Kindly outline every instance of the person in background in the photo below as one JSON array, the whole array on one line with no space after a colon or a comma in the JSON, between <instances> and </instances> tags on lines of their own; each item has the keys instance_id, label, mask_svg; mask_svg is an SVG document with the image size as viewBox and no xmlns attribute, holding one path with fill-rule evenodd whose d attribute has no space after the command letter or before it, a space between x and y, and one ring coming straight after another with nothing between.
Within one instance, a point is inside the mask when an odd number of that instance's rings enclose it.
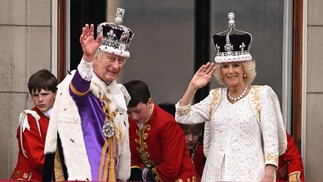
<instances>
[{"instance_id":1,"label":"person in background","mask_svg":"<svg viewBox=\"0 0 323 182\"><path fill-rule=\"evenodd\" d=\"M203 170L202 181L273 181L278 164L278 156L286 151L287 144L285 130L283 123L279 100L277 96L271 87L267 85L251 85L256 75L256 65L254 60L249 52L252 40L251 34L247 32L239 30L235 28L234 13L229 13L229 29L212 36L216 51L215 64L209 62L201 66L191 80L182 98L177 102L175 118L177 122L185 124L195 124L205 122L205 126L203 142L204 152L207 159ZM218 82L225 87L212 89L207 97L200 102L191 105L193 97L198 89L203 87L209 83L213 73Z\"/></svg>"},{"instance_id":2,"label":"person in background","mask_svg":"<svg viewBox=\"0 0 323 182\"><path fill-rule=\"evenodd\" d=\"M198 181L200 180L202 175L206 159L203 152L203 146L201 142L202 140L202 136L204 128L204 123L196 124L184 124L178 123L181 128L184 134L187 148L188 148L191 160L192 163L197 173ZM163 104L159 104L159 107L166 111L174 116L175 116L175 105L170 103L161 103Z\"/></svg>"},{"instance_id":3,"label":"person in background","mask_svg":"<svg viewBox=\"0 0 323 182\"><path fill-rule=\"evenodd\" d=\"M46 158L48 155L48 169L44 181L58 180L107 181L127 180L130 176L130 156L127 105L130 98L128 93L122 84L118 84L116 81L130 55L128 49L134 34L130 28L121 25L124 13L124 9L118 8L115 23L110 23L104 22L98 25L97 30L97 39L94 38L94 24L88 25L87 23L82 29L82 33L80 37L80 42L83 52L83 56L76 70L72 71L58 87L58 98L54 105L54 109L55 113L50 120L54 123L47 128L50 133L46 141L45 150Z\"/></svg>"},{"instance_id":4,"label":"person in background","mask_svg":"<svg viewBox=\"0 0 323 182\"><path fill-rule=\"evenodd\" d=\"M42 178L42 174L44 163L45 156L44 153L45 137L46 139L48 125L56 95L58 82L56 78L50 71L43 69L33 74L29 79L28 83L28 87L29 93L33 102L34 106L31 110L28 109L21 112L19 118L19 125L17 131L16 138L17 136L19 150L18 155L18 160L15 168L11 176L10 180L25 180L40 181Z\"/></svg>"},{"instance_id":5,"label":"person in background","mask_svg":"<svg viewBox=\"0 0 323 182\"><path fill-rule=\"evenodd\" d=\"M137 80L133 80L124 84L131 97L128 107L129 122L130 126L129 131L130 138L131 160L132 172L130 180L135 181L197 181L196 173L190 159L189 153L185 144L185 140L184 135L179 126L175 121L173 116L159 107L158 105L154 104L153 100L150 96L150 92L148 86L143 81Z\"/></svg>"},{"instance_id":6,"label":"person in background","mask_svg":"<svg viewBox=\"0 0 323 182\"><path fill-rule=\"evenodd\" d=\"M187 149L188 147L191 159L191 160L198 175L199 179L201 178L203 171L206 159L203 152L203 146L200 140L203 133L204 127L204 123L194 124L183 124L179 123L179 124L182 129L184 133Z\"/></svg>"},{"instance_id":7,"label":"person in background","mask_svg":"<svg viewBox=\"0 0 323 182\"><path fill-rule=\"evenodd\" d=\"M304 181L304 171L303 167L302 158L300 154L297 146L293 138L289 135L287 131L286 130L287 144L287 149L284 154L279 157L278 168L276 174L276 180L279 181L296 181L301 182L299 181Z\"/></svg>"}]
</instances>

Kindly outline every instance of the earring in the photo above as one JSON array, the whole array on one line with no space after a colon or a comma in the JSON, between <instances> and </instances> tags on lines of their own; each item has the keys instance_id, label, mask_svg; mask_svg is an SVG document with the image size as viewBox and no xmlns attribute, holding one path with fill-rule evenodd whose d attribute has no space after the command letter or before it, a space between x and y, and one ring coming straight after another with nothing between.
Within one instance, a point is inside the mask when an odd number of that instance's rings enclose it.
<instances>
[{"instance_id":1,"label":"earring","mask_svg":"<svg viewBox=\"0 0 323 182\"><path fill-rule=\"evenodd\" d=\"M242 76L245 78L248 76L245 74Z\"/></svg>"}]
</instances>

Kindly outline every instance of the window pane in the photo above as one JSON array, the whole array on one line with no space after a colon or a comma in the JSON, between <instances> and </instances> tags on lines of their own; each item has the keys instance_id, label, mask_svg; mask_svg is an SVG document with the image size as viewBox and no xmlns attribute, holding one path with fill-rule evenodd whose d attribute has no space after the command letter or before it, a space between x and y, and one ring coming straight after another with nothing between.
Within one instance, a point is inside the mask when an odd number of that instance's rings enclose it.
<instances>
[{"instance_id":1,"label":"window pane","mask_svg":"<svg viewBox=\"0 0 323 182\"><path fill-rule=\"evenodd\" d=\"M131 55L124 68L122 77L118 80L122 83L134 79L140 79L146 82L150 88L152 96L157 104L166 102L175 103L180 99L186 88L194 72L194 1L181 1L165 0L161 1L141 0L121 1L120 7L125 8L124 24L132 29L135 34L130 46L130 51Z\"/></svg>"}]
</instances>

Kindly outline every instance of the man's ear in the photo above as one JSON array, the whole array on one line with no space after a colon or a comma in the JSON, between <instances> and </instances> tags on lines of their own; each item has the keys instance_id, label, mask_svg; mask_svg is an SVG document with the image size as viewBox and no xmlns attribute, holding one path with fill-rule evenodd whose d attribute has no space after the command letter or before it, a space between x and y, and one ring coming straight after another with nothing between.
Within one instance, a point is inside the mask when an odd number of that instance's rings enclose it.
<instances>
[{"instance_id":1,"label":"man's ear","mask_svg":"<svg viewBox=\"0 0 323 182\"><path fill-rule=\"evenodd\" d=\"M93 65L97 65L99 60L97 59L99 59L98 56L99 55L95 55L94 59L93 60Z\"/></svg>"},{"instance_id":2,"label":"man's ear","mask_svg":"<svg viewBox=\"0 0 323 182\"><path fill-rule=\"evenodd\" d=\"M147 104L149 106L151 106L153 103L153 99L151 98L149 98Z\"/></svg>"}]
</instances>

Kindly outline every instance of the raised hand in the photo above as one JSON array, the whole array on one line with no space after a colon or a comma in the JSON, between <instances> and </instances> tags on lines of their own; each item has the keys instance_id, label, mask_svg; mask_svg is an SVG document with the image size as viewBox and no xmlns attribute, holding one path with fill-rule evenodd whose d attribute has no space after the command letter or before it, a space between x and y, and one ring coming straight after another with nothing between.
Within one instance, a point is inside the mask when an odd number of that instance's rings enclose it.
<instances>
[{"instance_id":1,"label":"raised hand","mask_svg":"<svg viewBox=\"0 0 323 182\"><path fill-rule=\"evenodd\" d=\"M207 62L209 63L202 65L199 69L195 74L191 80L189 85L186 91L183 96L179 105L181 106L185 106L190 104L196 92L199 88L201 88L207 84L210 80L216 69L214 63Z\"/></svg>"},{"instance_id":2,"label":"raised hand","mask_svg":"<svg viewBox=\"0 0 323 182\"><path fill-rule=\"evenodd\" d=\"M98 35L96 39L94 39L94 25L92 24L91 23L90 28L88 24L86 24L82 29L82 33L79 40L82 47L83 53L83 58L86 62L90 62L93 61L95 54L99 47L102 39L102 34Z\"/></svg>"},{"instance_id":3,"label":"raised hand","mask_svg":"<svg viewBox=\"0 0 323 182\"><path fill-rule=\"evenodd\" d=\"M213 63L208 62L207 64L202 65L199 69L195 74L192 79L190 83L193 87L193 88L197 90L198 89L203 87L209 83L211 78L214 73L216 69L216 68Z\"/></svg>"}]
</instances>

